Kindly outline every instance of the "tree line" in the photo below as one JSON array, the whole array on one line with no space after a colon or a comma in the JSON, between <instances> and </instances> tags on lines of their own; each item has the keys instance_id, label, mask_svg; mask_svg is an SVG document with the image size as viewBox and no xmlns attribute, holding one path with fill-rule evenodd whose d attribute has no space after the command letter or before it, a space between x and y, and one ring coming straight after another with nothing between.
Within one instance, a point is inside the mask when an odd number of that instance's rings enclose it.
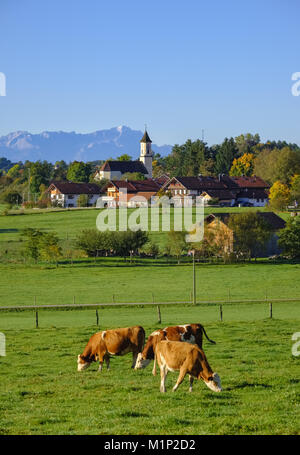
<instances>
[{"instance_id":1,"label":"tree line","mask_svg":"<svg viewBox=\"0 0 300 455\"><path fill-rule=\"evenodd\" d=\"M262 142L259 135L247 133L233 138L225 138L222 143L210 146L202 140L187 140L183 145L175 144L168 156L163 157L158 154L154 154L153 167L153 174L155 178L165 174L171 177L176 176L216 176L223 174L234 176L259 176L271 186L270 199L272 206L277 209L281 209L295 201L300 202L300 149L298 145L281 141L270 141ZM46 189L51 181L71 181L81 183L93 182L103 186L107 181L99 181L94 179L96 171L104 161L87 162L77 161L68 164L62 160L53 164L46 161L12 163L5 158L0 158L0 201L11 205L17 204L21 201L32 200L32 196L43 204L47 199ZM140 173L126 175L122 177L136 180L144 178ZM132 159L130 155L124 154L117 158L122 161Z\"/></svg>"}]
</instances>

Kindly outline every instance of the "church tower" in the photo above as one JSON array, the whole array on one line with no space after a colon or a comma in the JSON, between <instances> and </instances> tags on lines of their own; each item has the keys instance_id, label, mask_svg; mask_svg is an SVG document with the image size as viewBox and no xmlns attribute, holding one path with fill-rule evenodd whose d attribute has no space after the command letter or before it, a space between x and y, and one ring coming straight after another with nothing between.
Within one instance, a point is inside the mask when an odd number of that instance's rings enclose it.
<instances>
[{"instance_id":1,"label":"church tower","mask_svg":"<svg viewBox=\"0 0 300 455\"><path fill-rule=\"evenodd\" d=\"M140 142L140 160L144 165L146 168L148 172L148 178L152 178L152 169L153 153L151 148L151 144L152 142L145 128L145 132Z\"/></svg>"}]
</instances>

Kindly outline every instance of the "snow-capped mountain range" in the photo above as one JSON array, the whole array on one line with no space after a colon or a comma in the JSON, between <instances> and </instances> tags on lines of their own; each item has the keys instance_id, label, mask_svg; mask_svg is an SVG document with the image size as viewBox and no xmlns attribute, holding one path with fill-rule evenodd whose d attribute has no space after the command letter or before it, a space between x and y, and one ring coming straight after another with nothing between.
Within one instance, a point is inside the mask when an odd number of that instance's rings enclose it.
<instances>
[{"instance_id":1,"label":"snow-capped mountain range","mask_svg":"<svg viewBox=\"0 0 300 455\"><path fill-rule=\"evenodd\" d=\"M88 161L103 160L111 158L115 159L119 156L125 153L131 156L135 159L139 158L140 148L139 142L143 135L142 131L133 130L126 126L120 126L109 129L100 130L90 133L83 134L74 132L52 131L45 131L38 134L32 134L26 131L19 131L0 137L0 157L4 157L14 162L30 160L30 161L45 160L53 163L59 160L65 160L67 163L74 160L83 161ZM155 153L159 153L164 156L171 152L172 146L168 145L158 146L152 143L152 148Z\"/></svg>"}]
</instances>

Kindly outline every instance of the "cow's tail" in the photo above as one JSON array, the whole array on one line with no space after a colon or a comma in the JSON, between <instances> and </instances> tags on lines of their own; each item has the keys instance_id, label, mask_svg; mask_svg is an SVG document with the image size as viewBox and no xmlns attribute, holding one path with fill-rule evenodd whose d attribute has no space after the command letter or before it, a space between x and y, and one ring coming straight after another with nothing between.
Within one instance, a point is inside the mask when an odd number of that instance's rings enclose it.
<instances>
[{"instance_id":1,"label":"cow's tail","mask_svg":"<svg viewBox=\"0 0 300 455\"><path fill-rule=\"evenodd\" d=\"M208 341L213 344L216 344L216 342L210 339L207 334L203 326L201 324L201 328L202 332L205 336Z\"/></svg>"}]
</instances>

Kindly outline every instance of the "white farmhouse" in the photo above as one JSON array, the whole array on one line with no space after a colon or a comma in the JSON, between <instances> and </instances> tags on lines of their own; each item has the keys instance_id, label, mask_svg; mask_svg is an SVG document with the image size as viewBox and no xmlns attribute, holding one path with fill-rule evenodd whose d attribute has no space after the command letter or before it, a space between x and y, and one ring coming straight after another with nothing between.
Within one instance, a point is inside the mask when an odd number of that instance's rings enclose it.
<instances>
[{"instance_id":1,"label":"white farmhouse","mask_svg":"<svg viewBox=\"0 0 300 455\"><path fill-rule=\"evenodd\" d=\"M49 187L47 191L50 193L51 203L63 207L69 208L78 207L77 201L80 195L86 195L88 199L87 206L93 206L97 201L100 195L101 189L97 184L89 183L58 182L52 182Z\"/></svg>"}]
</instances>

